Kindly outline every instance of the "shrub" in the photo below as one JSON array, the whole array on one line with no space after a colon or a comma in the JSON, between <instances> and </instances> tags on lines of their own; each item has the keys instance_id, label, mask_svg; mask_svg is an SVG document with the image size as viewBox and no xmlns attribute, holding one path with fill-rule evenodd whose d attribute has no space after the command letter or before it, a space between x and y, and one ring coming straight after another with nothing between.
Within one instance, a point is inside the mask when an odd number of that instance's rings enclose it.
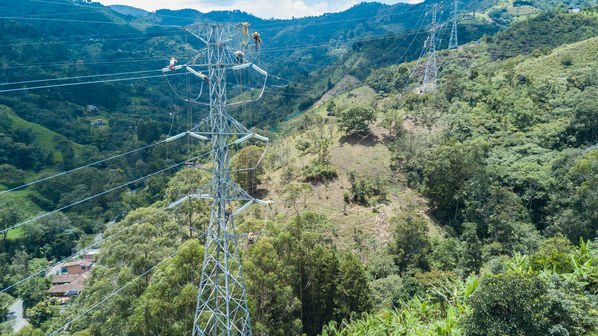
<instances>
[{"instance_id":1,"label":"shrub","mask_svg":"<svg viewBox=\"0 0 598 336\"><path fill-rule=\"evenodd\" d=\"M312 161L309 165L304 168L302 174L306 182L317 183L324 183L328 181L333 180L339 176L335 168L328 164L322 163L317 161Z\"/></svg>"},{"instance_id":2,"label":"shrub","mask_svg":"<svg viewBox=\"0 0 598 336\"><path fill-rule=\"evenodd\" d=\"M479 288L470 298L471 311L466 317L464 325L467 336L492 336L515 335L538 336L545 335L548 327L545 317L548 309L548 295L546 285L539 279L533 276L514 273L489 275L483 278Z\"/></svg>"},{"instance_id":3,"label":"shrub","mask_svg":"<svg viewBox=\"0 0 598 336\"><path fill-rule=\"evenodd\" d=\"M370 131L370 125L376 118L375 112L371 107L367 106L356 106L344 111L340 114L339 121L339 125L340 129L345 131L347 134L356 133L366 133Z\"/></svg>"},{"instance_id":4,"label":"shrub","mask_svg":"<svg viewBox=\"0 0 598 336\"><path fill-rule=\"evenodd\" d=\"M25 177L25 173L21 170L11 165L7 164L0 164L0 184L3 184L11 188L23 184Z\"/></svg>"}]
</instances>

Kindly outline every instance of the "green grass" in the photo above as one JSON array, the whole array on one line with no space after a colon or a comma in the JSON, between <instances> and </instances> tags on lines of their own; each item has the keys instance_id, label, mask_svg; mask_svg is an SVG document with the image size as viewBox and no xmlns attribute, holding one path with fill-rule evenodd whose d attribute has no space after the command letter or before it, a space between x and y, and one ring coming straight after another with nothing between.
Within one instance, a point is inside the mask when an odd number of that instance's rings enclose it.
<instances>
[{"instance_id":1,"label":"green grass","mask_svg":"<svg viewBox=\"0 0 598 336\"><path fill-rule=\"evenodd\" d=\"M38 213L43 210L29 199L30 190L24 189L18 190L9 193L10 197L18 204L20 209L24 216L30 216Z\"/></svg>"},{"instance_id":2,"label":"green grass","mask_svg":"<svg viewBox=\"0 0 598 336\"><path fill-rule=\"evenodd\" d=\"M406 204L426 202L414 192L407 187L402 179L389 180L392 173L390 169L391 154L384 142L386 132L383 128L372 125L372 131L375 135L375 142L368 138L360 142L360 137L347 139L343 131L337 129L336 118L327 116L326 103L314 110L310 110L288 122L285 128L294 128L294 132L283 138L272 148L271 153L284 153L288 159L277 167L269 168L266 188L270 193L269 198L277 200L273 216L281 215L285 217L293 216L295 211L292 205L285 202L283 188L286 184L282 179L282 171L290 166L297 176L295 183L300 181L300 172L316 155L310 154L301 157L295 146L299 141L311 140L320 136L329 137L332 141L330 148L331 164L338 170L339 178L324 185L315 185L307 195L305 207L299 206L300 211L310 210L326 215L329 221L336 226L338 235L335 239L336 244L340 249L351 248L354 244L354 235L356 230L362 233L365 241L372 238L387 241L392 237L388 221L394 214L395 209L404 207ZM348 178L349 172L355 172L358 176L368 179L380 177L388 181L389 196L387 202L366 207L355 204L346 205L342 196L352 188ZM369 86L361 86L349 92L340 94L332 99L339 109L337 112L354 104L371 104L377 99L376 93ZM298 131L298 126L304 125L309 115L324 118L325 122L306 130ZM438 235L435 225L430 221L431 232Z\"/></svg>"},{"instance_id":3,"label":"green grass","mask_svg":"<svg viewBox=\"0 0 598 336\"><path fill-rule=\"evenodd\" d=\"M6 106L0 105L0 112L4 112L12 121L13 126L23 128L31 129L37 137L38 142L41 147L50 151L53 153L53 157L55 161L60 161L61 159L60 153L56 151L54 147L55 141L55 137L63 138L72 143L74 151L80 150L84 147L69 140L63 136L40 125L25 120L16 115L13 110Z\"/></svg>"},{"instance_id":4,"label":"green grass","mask_svg":"<svg viewBox=\"0 0 598 336\"><path fill-rule=\"evenodd\" d=\"M531 58L521 63L515 68L516 72L524 73L531 77L533 81L537 83L558 82L565 84L568 77L567 75L573 68L578 72L598 69L598 65L596 62L596 50L598 50L598 38L592 38L587 40L564 46L553 50L552 54L536 58ZM563 62L564 57L571 57L573 63L567 66Z\"/></svg>"},{"instance_id":5,"label":"green grass","mask_svg":"<svg viewBox=\"0 0 598 336\"><path fill-rule=\"evenodd\" d=\"M7 240L15 240L23 237L23 228L21 227L17 227L19 228L16 228L7 232Z\"/></svg>"}]
</instances>

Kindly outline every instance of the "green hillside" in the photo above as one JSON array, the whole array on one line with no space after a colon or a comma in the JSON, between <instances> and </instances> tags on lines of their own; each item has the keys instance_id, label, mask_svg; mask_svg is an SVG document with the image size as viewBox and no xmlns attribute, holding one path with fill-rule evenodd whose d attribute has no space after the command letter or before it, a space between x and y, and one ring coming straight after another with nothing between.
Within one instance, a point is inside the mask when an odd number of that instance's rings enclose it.
<instances>
[{"instance_id":1,"label":"green hillside","mask_svg":"<svg viewBox=\"0 0 598 336\"><path fill-rule=\"evenodd\" d=\"M342 13L292 20L263 20L238 11L202 13L193 10L146 12L118 6L116 12L94 3L68 2L103 14L84 18L110 20L109 34L132 34L139 40L88 40L79 48L62 39L69 32L85 38L99 31L72 21L62 29L48 23L0 22L0 42L9 45L0 56L0 75L6 82L46 77L79 76L162 67L171 55L195 54L200 45L152 24L180 24L203 20L255 20L255 26L281 25L270 41L282 47L297 44L297 31L318 48L287 50L270 64L267 56L259 63L274 77L262 102L229 111L256 132L274 139L267 147L256 140L230 146L230 174L235 182L253 196L274 202L270 205L256 204L239 214L220 214L229 238L240 254L253 335L318 335L551 336L598 335L598 143L598 18L595 7L573 14L555 1L478 0L463 4L460 47L452 51L439 47L437 88L422 92L427 55L420 54L429 29L414 12L439 1L426 1L419 5L363 3ZM185 80L167 82L162 78L0 94L0 176L4 189L142 147L148 148L13 192L0 199L0 230L38 214L65 206L69 208L0 236L0 289L48 266L48 261L66 257L105 236L84 289L64 305L47 295L51 277L34 277L0 295L0 335L45 336L64 326L63 335L187 335L193 328L205 250L203 236L212 215L211 203L195 196L168 207L210 181L208 168L210 158L194 159L196 166L182 163L209 150L209 144L188 140L157 145L159 141L190 128L208 109L189 107L171 91L186 88ZM22 298L30 326L12 334L4 313L13 298ZM42 2L39 8L11 0L15 15L34 15L65 3ZM230 78L229 102L253 95L238 78ZM409 31L405 34L357 42L350 39ZM117 62L124 59L146 59L139 68ZM29 68L44 60L56 66L37 71ZM361 24L362 15L374 16L371 25ZM440 30L444 45L450 31L445 25ZM233 212L246 203L232 200ZM90 200L70 208L70 204L92 196ZM99 197L93 196L111 188L117 189ZM348 20L332 28L332 21ZM257 170L245 170L259 162Z\"/></svg>"}]
</instances>

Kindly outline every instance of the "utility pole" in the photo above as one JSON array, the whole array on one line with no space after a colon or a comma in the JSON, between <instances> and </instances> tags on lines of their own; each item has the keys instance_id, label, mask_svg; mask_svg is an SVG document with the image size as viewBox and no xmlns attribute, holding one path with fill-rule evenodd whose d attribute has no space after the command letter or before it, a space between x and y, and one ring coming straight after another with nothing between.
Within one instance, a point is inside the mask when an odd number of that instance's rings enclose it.
<instances>
[{"instance_id":1,"label":"utility pole","mask_svg":"<svg viewBox=\"0 0 598 336\"><path fill-rule=\"evenodd\" d=\"M452 27L451 35L449 45L449 49L454 49L458 48L458 33L457 29L458 13L458 0L454 0L453 20Z\"/></svg>"},{"instance_id":2,"label":"utility pole","mask_svg":"<svg viewBox=\"0 0 598 336\"><path fill-rule=\"evenodd\" d=\"M238 243L239 238L245 235L236 235L234 217L253 203L270 204L253 198L232 180L229 162L229 148L252 138L264 141L268 139L251 132L227 113L227 107L238 103L228 103L226 87L227 73L231 71L255 70L267 78L267 73L254 64L241 60L233 54L238 50L242 50L248 43L242 43L244 39L248 40L247 31L243 32L242 25L213 23L193 25L185 27L187 31L204 42L207 46L201 54L205 61L202 65L207 67L207 75L193 68L199 58L184 66L189 72L207 82L209 94L209 115L204 121L205 129L189 133L194 137L211 141L212 166L210 170L212 175L211 182L187 197L205 199L213 199L209 227L206 233L205 250L192 333L193 336L209 336L236 335L251 336L252 332ZM232 206L241 205L237 210Z\"/></svg>"},{"instance_id":3,"label":"utility pole","mask_svg":"<svg viewBox=\"0 0 598 336\"><path fill-rule=\"evenodd\" d=\"M422 89L423 92L427 92L436 90L437 84L437 57L436 53L437 43L437 34L436 36L437 29L438 5L434 4L432 12L432 21L430 30L429 35L425 43L425 47L427 50L427 61L425 71L423 84Z\"/></svg>"}]
</instances>

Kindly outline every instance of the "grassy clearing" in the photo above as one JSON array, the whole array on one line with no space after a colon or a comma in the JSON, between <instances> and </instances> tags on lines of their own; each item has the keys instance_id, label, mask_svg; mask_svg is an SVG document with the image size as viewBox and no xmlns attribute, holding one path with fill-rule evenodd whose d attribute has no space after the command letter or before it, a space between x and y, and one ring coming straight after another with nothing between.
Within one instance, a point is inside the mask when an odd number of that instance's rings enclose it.
<instances>
[{"instance_id":1,"label":"grassy clearing","mask_svg":"<svg viewBox=\"0 0 598 336\"><path fill-rule=\"evenodd\" d=\"M398 177L393 177L390 169L391 155L385 143L385 129L376 126L372 127L372 135L365 137L354 136L348 137L336 127L336 117L327 117L326 103L292 121L288 127L292 127L296 130L305 123L305 119L315 116L321 117L323 121L315 126L301 131L296 131L274 145L271 151L271 157L277 157L277 160L265 160L272 165L268 170L266 181L263 187L269 191L268 198L275 201L276 205L273 209L273 216L280 216L284 219L297 214L293 204L285 200L284 187L289 183L284 177L285 171L294 174L293 182L301 182L301 170L315 158L314 154L301 155L295 147L298 142L312 140L319 137L325 137L330 139L331 164L338 170L339 178L326 184L313 185L311 189L297 205L299 212L312 211L324 214L337 228L335 242L340 249L353 248L356 238L364 242L374 239L387 242L393 236L389 229L389 220L398 209L414 203L425 205L425 201L406 186L403 180ZM343 195L352 189L348 178L350 171L366 179L382 176L386 181L389 193L387 202L366 207L355 204L346 204ZM376 93L369 87L363 86L339 95L332 99L340 111L354 104L371 104L377 99ZM430 221L431 235L440 236L442 231Z\"/></svg>"},{"instance_id":2,"label":"grassy clearing","mask_svg":"<svg viewBox=\"0 0 598 336\"><path fill-rule=\"evenodd\" d=\"M536 58L531 58L518 65L515 69L516 73L523 73L529 76L536 83L558 83L562 85L567 85L567 74L571 72L571 68L576 69L576 72L581 73L591 70L596 70L598 66L596 62L596 50L598 50L598 37L586 40L568 45L555 49L548 55Z\"/></svg>"}]
</instances>

